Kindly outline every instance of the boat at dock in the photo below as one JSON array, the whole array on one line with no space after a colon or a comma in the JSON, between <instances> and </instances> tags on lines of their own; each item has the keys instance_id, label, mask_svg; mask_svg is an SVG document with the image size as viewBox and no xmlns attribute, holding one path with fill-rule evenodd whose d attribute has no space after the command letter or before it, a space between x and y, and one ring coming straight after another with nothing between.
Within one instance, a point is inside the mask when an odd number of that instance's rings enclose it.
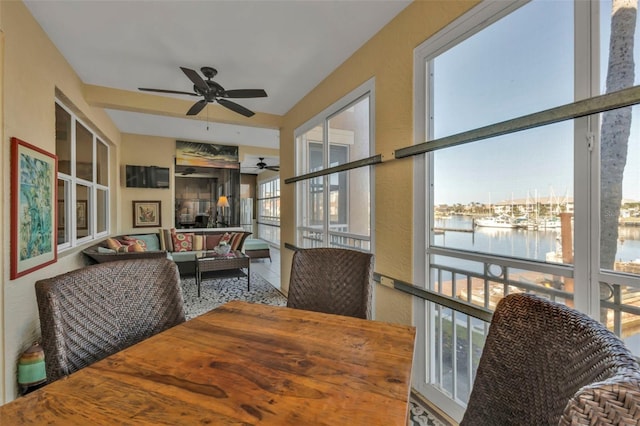
<instances>
[{"instance_id":1,"label":"boat at dock","mask_svg":"<svg viewBox=\"0 0 640 426\"><path fill-rule=\"evenodd\" d=\"M561 228L561 222L560 218L556 216L551 216L553 217L547 217L539 218L537 221L537 228L540 229L557 229Z\"/></svg>"},{"instance_id":2,"label":"boat at dock","mask_svg":"<svg viewBox=\"0 0 640 426\"><path fill-rule=\"evenodd\" d=\"M488 217L475 219L475 225L479 227L506 228L514 228L516 227L514 219L508 216L497 216L493 217Z\"/></svg>"}]
</instances>

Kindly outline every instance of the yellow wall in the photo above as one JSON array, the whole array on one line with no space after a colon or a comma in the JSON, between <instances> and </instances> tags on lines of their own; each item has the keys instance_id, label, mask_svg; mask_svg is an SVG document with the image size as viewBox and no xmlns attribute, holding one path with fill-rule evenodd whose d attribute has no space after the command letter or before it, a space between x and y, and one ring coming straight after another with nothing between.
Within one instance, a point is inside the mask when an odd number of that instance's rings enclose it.
<instances>
[{"instance_id":1,"label":"yellow wall","mask_svg":"<svg viewBox=\"0 0 640 426\"><path fill-rule=\"evenodd\" d=\"M120 142L120 133L102 109L90 107L84 100L82 94L82 82L31 16L22 2L2 1L0 5L0 30L4 33L3 88L3 123L2 178L4 191L2 197L2 233L4 244L0 245L0 254L2 261L2 304L0 308L0 324L3 331L0 358L0 401L12 400L16 394L16 365L19 355L40 334L34 288L35 281L77 268L83 263L82 255L75 250L60 254L56 263L15 280L9 280L10 193L8 189L10 180L10 137L17 137L50 152L55 152L55 114L54 103L56 87L72 102L94 127L100 130L108 141L113 144L111 152L112 165L117 163L117 147ZM112 195L112 201L116 200L117 192Z\"/></svg>"},{"instance_id":2,"label":"yellow wall","mask_svg":"<svg viewBox=\"0 0 640 426\"><path fill-rule=\"evenodd\" d=\"M288 112L284 117L280 141L281 175L283 179L294 176L294 130L369 79L375 77L375 152L390 157L393 150L413 144L413 50L423 41L478 2L418 1L410 5ZM412 282L412 159L390 161L375 167L375 256L375 272L402 280ZM412 322L410 296L382 286L376 286L375 318L379 320L409 324ZM281 200L282 242L295 243L294 184L282 185ZM281 258L282 287L287 292L292 252L283 248Z\"/></svg>"},{"instance_id":3,"label":"yellow wall","mask_svg":"<svg viewBox=\"0 0 640 426\"><path fill-rule=\"evenodd\" d=\"M161 224L163 228L170 228L174 227L173 219L174 199L175 190L173 177L176 147L175 139L131 134L122 134L122 149L119 164L120 179L117 184L121 191L119 215L121 215L120 222L122 226L119 232L124 234L131 233L140 234L157 232L158 228L133 228L133 201L161 201ZM165 167L170 168L170 189L148 188L126 188L125 177L125 168L126 164L131 165Z\"/></svg>"}]
</instances>

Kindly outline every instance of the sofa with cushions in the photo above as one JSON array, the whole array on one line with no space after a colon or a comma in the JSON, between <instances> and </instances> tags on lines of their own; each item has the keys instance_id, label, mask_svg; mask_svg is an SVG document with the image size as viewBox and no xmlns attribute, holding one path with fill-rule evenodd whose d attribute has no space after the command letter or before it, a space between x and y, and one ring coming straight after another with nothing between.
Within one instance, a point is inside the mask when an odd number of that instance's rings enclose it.
<instances>
[{"instance_id":1,"label":"sofa with cushions","mask_svg":"<svg viewBox=\"0 0 640 426\"><path fill-rule=\"evenodd\" d=\"M172 259L178 267L182 275L195 273L195 260L197 252L207 250L212 250L223 241L230 245L232 250L242 250L244 242L251 233L239 228L206 228L202 229L159 229L156 233L144 234L134 234L124 235L108 238L81 251L95 263L132 259L166 257Z\"/></svg>"}]
</instances>

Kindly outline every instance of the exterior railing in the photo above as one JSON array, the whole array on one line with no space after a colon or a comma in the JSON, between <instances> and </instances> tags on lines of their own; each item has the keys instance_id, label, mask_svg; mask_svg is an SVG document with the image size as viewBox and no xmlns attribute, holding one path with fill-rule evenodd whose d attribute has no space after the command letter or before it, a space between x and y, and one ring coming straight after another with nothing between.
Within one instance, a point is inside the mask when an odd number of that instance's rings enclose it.
<instances>
[{"instance_id":1,"label":"exterior railing","mask_svg":"<svg viewBox=\"0 0 640 426\"><path fill-rule=\"evenodd\" d=\"M371 243L370 236L345 232L348 230L348 225L344 224L332 225L328 234L329 247L347 248L370 252L371 250ZM309 248L324 247L324 234L321 229L313 227L298 227L298 234L302 242L301 247Z\"/></svg>"},{"instance_id":2,"label":"exterior railing","mask_svg":"<svg viewBox=\"0 0 640 426\"><path fill-rule=\"evenodd\" d=\"M497 257L470 252L432 247L429 251L432 261L428 266L430 290L439 294L493 311L498 301L508 294L522 292L530 293L571 306L574 298L572 291L573 272L571 266ZM430 300L429 295L425 293L424 300L428 326L427 344L430 348L430 382L460 403L467 402L488 329L489 323ZM640 333L640 288L629 285L613 284L602 284L601 299L601 321L622 338Z\"/></svg>"}]
</instances>

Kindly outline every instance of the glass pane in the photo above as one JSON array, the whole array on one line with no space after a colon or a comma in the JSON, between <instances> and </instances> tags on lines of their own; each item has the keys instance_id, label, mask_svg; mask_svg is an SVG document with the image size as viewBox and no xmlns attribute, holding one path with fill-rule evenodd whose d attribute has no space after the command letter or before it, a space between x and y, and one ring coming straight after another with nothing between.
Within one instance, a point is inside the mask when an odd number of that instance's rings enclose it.
<instances>
[{"instance_id":1,"label":"glass pane","mask_svg":"<svg viewBox=\"0 0 640 426\"><path fill-rule=\"evenodd\" d=\"M601 305L601 316L600 321L623 340L627 346L636 356L640 355L640 330L638 326L640 323L640 304L637 302L640 295L640 289L630 286L604 283L600 283Z\"/></svg>"},{"instance_id":2,"label":"glass pane","mask_svg":"<svg viewBox=\"0 0 640 426\"><path fill-rule=\"evenodd\" d=\"M600 196L601 202L600 223L600 264L602 269L619 271L640 276L640 124L640 105L629 108L618 109L603 114L601 133L601 181Z\"/></svg>"},{"instance_id":3,"label":"glass pane","mask_svg":"<svg viewBox=\"0 0 640 426\"><path fill-rule=\"evenodd\" d=\"M601 83L599 87L602 95L607 91L607 81L609 62L609 53L611 41L612 17L614 13L611 0L599 0L600 14L600 77ZM616 34L621 34L622 27L627 31L624 36L633 38L633 52L624 49L616 48L615 51L620 52L628 52L628 58L632 58L635 64L640 63L640 25L638 25L636 16L636 24L635 28L627 26L623 27L617 26L621 21L617 18L616 23ZM629 85L640 85L640 73L636 71L634 81L628 80ZM632 12L637 13L636 9L624 10L616 12L618 18L625 18L625 13ZM635 73L627 73L627 77L632 77ZM614 40L625 40L622 38L617 38ZM613 60L619 60L619 56ZM631 46L626 44L625 47Z\"/></svg>"},{"instance_id":4,"label":"glass pane","mask_svg":"<svg viewBox=\"0 0 640 426\"><path fill-rule=\"evenodd\" d=\"M328 178L331 183L331 188L329 196L330 246L362 249L367 251L371 249L370 244L370 211L369 168L366 167L330 175Z\"/></svg>"},{"instance_id":5,"label":"glass pane","mask_svg":"<svg viewBox=\"0 0 640 426\"><path fill-rule=\"evenodd\" d=\"M90 215L89 188L83 185L76 185L76 212L75 216L76 220L76 233L78 239L89 235L89 221Z\"/></svg>"},{"instance_id":6,"label":"glass pane","mask_svg":"<svg viewBox=\"0 0 640 426\"><path fill-rule=\"evenodd\" d=\"M302 247L316 247L324 245L323 219L324 215L324 178L320 177L299 182L297 186L299 193L299 210L300 214L298 222L298 244ZM301 174L323 169L324 156L322 146L323 134L323 126L318 126L299 137L297 142L301 155L299 162Z\"/></svg>"},{"instance_id":7,"label":"glass pane","mask_svg":"<svg viewBox=\"0 0 640 426\"><path fill-rule=\"evenodd\" d=\"M571 264L573 260L573 235L572 228L573 194L573 122L569 121L439 151L433 153L434 165L434 220L433 245L503 256L546 262Z\"/></svg>"},{"instance_id":8,"label":"glass pane","mask_svg":"<svg viewBox=\"0 0 640 426\"><path fill-rule=\"evenodd\" d=\"M369 98L368 96L353 104L328 120L328 132L329 142L332 147L329 162L331 167L348 162L369 157L370 147L369 126L370 128L369 111ZM333 146L338 146L344 149L333 151Z\"/></svg>"},{"instance_id":9,"label":"glass pane","mask_svg":"<svg viewBox=\"0 0 640 426\"><path fill-rule=\"evenodd\" d=\"M76 177L89 181L93 181L93 137L92 133L78 122L76 122Z\"/></svg>"},{"instance_id":10,"label":"glass pane","mask_svg":"<svg viewBox=\"0 0 640 426\"><path fill-rule=\"evenodd\" d=\"M96 168L97 176L97 183L101 185L108 186L108 149L106 145L102 142L98 140L96 146L97 151L96 155L97 161L97 170Z\"/></svg>"},{"instance_id":11,"label":"glass pane","mask_svg":"<svg viewBox=\"0 0 640 426\"><path fill-rule=\"evenodd\" d=\"M98 189L97 191L96 208L97 215L96 230L97 233L106 232L107 230L108 203L107 191Z\"/></svg>"},{"instance_id":12,"label":"glass pane","mask_svg":"<svg viewBox=\"0 0 640 426\"><path fill-rule=\"evenodd\" d=\"M63 180L58 179L57 184L57 244L62 244L70 241L68 226L68 217L67 213L68 197L69 192L68 189L68 182Z\"/></svg>"},{"instance_id":13,"label":"glass pane","mask_svg":"<svg viewBox=\"0 0 640 426\"><path fill-rule=\"evenodd\" d=\"M433 110L433 137L438 138L565 104L573 102L573 36L574 32L573 1L532 1L437 57L434 61ZM553 146L545 143L540 148L541 152L553 150ZM539 30L544 25L544 31Z\"/></svg>"},{"instance_id":14,"label":"glass pane","mask_svg":"<svg viewBox=\"0 0 640 426\"><path fill-rule=\"evenodd\" d=\"M55 108L56 124L56 154L58 158L58 172L70 175L71 171L71 116L60 106L56 103Z\"/></svg>"},{"instance_id":15,"label":"glass pane","mask_svg":"<svg viewBox=\"0 0 640 426\"><path fill-rule=\"evenodd\" d=\"M298 162L300 174L307 173L323 169L323 153L322 149L323 143L323 126L319 125L298 137L297 145L300 151L301 157Z\"/></svg>"},{"instance_id":16,"label":"glass pane","mask_svg":"<svg viewBox=\"0 0 640 426\"><path fill-rule=\"evenodd\" d=\"M524 292L534 294L561 303L571 305L573 297L573 281L568 277L516 268L508 265L508 259L503 260L492 258L484 262L465 260L462 252L459 257L438 255L431 258L429 283L432 290L448 296L456 298L472 304L494 310L498 302L507 294Z\"/></svg>"}]
</instances>

